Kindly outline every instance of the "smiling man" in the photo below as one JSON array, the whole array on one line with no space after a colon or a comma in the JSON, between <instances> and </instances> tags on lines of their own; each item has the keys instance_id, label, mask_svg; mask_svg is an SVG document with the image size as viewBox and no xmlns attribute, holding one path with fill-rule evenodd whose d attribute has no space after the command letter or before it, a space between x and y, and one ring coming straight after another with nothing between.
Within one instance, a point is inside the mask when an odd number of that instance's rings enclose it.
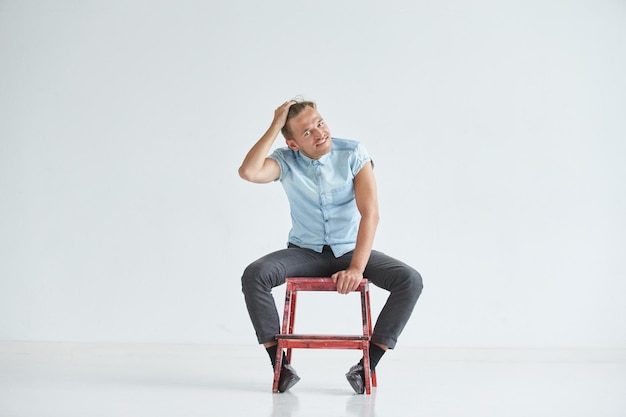
<instances>
[{"instance_id":1,"label":"smiling man","mask_svg":"<svg viewBox=\"0 0 626 417\"><path fill-rule=\"evenodd\" d=\"M289 233L287 248L269 254L248 265L242 277L242 287L248 311L259 342L264 345L274 366L277 351L275 336L280 330L279 316L270 290L286 282L285 278L291 276L330 276L336 282L338 293L346 294L356 289L365 275L375 285L386 290L390 293L374 327L370 352L370 369L374 369L387 349L393 349L416 304L422 289L422 278L417 271L404 263L372 249L379 218L377 194L372 160L364 147L356 141L334 138L314 102L291 100L276 108L271 126L248 153L239 169L239 174L243 179L257 183L267 183L279 180L287 195L291 210L292 229ZM301 379L283 356L283 366L280 372L279 391L284 393ZM364 390L363 359L346 373L346 378L356 393L362 394ZM286 146L268 153L280 132L285 138Z\"/></svg>"}]
</instances>

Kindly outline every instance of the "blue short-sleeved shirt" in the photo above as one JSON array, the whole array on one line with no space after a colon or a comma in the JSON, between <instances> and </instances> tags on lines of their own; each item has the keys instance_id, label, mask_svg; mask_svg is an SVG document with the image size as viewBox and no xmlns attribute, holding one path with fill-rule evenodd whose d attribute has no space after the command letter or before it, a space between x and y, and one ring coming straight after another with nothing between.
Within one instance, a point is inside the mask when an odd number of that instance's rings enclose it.
<instances>
[{"instance_id":1,"label":"blue short-sleeved shirt","mask_svg":"<svg viewBox=\"0 0 626 417\"><path fill-rule=\"evenodd\" d=\"M339 257L355 248L360 216L355 199L353 180L362 167L371 159L365 148L356 141L332 138L333 144L331 151L317 160L311 159L299 152L285 147L277 149L269 156L279 164L281 173L279 178L287 195L291 210L292 228L289 234L289 242L301 247L322 252L324 244L330 246L335 256Z\"/></svg>"}]
</instances>

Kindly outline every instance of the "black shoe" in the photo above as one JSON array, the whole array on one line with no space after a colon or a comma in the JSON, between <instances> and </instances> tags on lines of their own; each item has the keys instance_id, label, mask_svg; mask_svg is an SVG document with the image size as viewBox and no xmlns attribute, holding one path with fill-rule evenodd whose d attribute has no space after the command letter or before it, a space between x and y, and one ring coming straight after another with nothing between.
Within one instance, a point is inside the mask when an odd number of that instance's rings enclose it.
<instances>
[{"instance_id":1,"label":"black shoe","mask_svg":"<svg viewBox=\"0 0 626 417\"><path fill-rule=\"evenodd\" d=\"M300 379L295 370L291 365L287 364L282 366L280 374L278 387L278 391L282 393L288 390L296 384Z\"/></svg>"},{"instance_id":2,"label":"black shoe","mask_svg":"<svg viewBox=\"0 0 626 417\"><path fill-rule=\"evenodd\" d=\"M362 363L358 363L350 368L350 370L345 374L346 378L357 395L358 394L363 394L365 390L365 384L364 369Z\"/></svg>"}]
</instances>

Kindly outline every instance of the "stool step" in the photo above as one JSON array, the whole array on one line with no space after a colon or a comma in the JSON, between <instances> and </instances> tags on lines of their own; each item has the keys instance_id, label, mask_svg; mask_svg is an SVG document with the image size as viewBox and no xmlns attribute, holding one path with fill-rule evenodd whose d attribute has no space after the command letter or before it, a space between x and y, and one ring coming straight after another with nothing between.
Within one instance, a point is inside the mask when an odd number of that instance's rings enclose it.
<instances>
[{"instance_id":1,"label":"stool step","mask_svg":"<svg viewBox=\"0 0 626 417\"><path fill-rule=\"evenodd\" d=\"M307 334L278 334L275 339L294 340L303 340L307 339L314 340L343 341L341 340L360 341L366 341L370 339L370 336L358 335L329 335Z\"/></svg>"},{"instance_id":2,"label":"stool step","mask_svg":"<svg viewBox=\"0 0 626 417\"><path fill-rule=\"evenodd\" d=\"M275 338L283 348L291 349L292 348L325 349L366 349L369 345L370 337L365 335L340 335L296 334L278 334Z\"/></svg>"},{"instance_id":3,"label":"stool step","mask_svg":"<svg viewBox=\"0 0 626 417\"><path fill-rule=\"evenodd\" d=\"M316 339L278 339L280 347L289 350L293 348L322 349L354 349L363 350L369 347L370 342L367 340L344 340Z\"/></svg>"}]
</instances>

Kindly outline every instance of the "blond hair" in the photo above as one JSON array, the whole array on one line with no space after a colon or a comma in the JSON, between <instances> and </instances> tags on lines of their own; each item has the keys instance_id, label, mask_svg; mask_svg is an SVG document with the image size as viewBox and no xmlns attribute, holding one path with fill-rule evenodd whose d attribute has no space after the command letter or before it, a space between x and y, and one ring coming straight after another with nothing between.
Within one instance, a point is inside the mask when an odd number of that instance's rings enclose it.
<instances>
[{"instance_id":1,"label":"blond hair","mask_svg":"<svg viewBox=\"0 0 626 417\"><path fill-rule=\"evenodd\" d=\"M306 100L299 101L293 100L296 101L289 109L285 124L281 130L282 135L287 139L292 138L293 134L288 125L290 120L300 114L304 110L309 107L316 109L316 103L312 101L304 101Z\"/></svg>"}]
</instances>

